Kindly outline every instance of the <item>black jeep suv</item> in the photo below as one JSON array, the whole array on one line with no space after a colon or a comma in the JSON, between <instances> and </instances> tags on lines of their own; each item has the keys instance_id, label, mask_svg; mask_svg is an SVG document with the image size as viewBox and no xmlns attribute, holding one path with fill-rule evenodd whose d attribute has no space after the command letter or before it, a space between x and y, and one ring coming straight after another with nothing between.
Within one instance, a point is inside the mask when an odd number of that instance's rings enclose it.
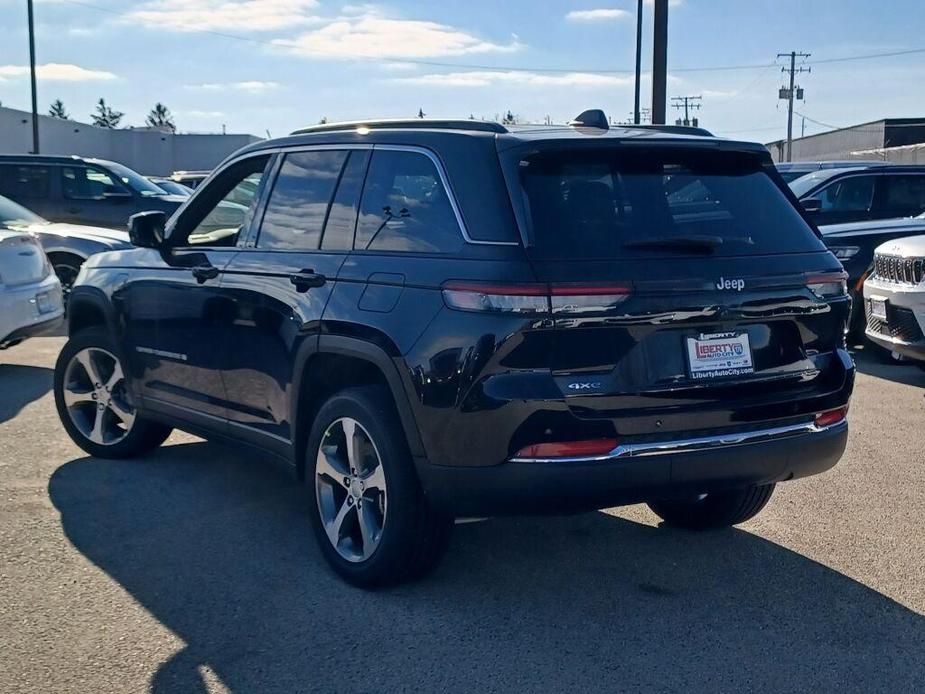
<instances>
[{"instance_id":1,"label":"black jeep suv","mask_svg":"<svg viewBox=\"0 0 925 694\"><path fill-rule=\"evenodd\" d=\"M645 501L667 523L690 528L726 526L751 518L766 504L776 483L821 472L835 465L844 450L854 366L843 342L850 301L841 267L822 242L760 145L652 130L582 126L515 129L483 122L419 121L324 125L244 148L223 163L167 223L159 212L136 215L129 226L135 249L92 256L71 294L69 338L56 366L55 393L60 418L75 443L94 456L129 457L163 443L171 428L248 444L288 462L309 487L309 513L325 556L340 575L356 585L380 585L420 576L439 559L455 517L586 510ZM243 217L229 226L213 218L222 201L241 199L251 190Z\"/></svg>"}]
</instances>

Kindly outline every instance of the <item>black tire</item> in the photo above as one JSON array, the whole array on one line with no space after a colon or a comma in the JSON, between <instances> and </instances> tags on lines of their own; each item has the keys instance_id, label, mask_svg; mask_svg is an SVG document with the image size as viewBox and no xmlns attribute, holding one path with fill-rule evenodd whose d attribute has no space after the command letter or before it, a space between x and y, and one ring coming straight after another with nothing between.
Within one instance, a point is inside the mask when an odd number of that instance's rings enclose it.
<instances>
[{"instance_id":1,"label":"black tire","mask_svg":"<svg viewBox=\"0 0 925 694\"><path fill-rule=\"evenodd\" d=\"M454 520L429 506L419 482L390 392L383 386L372 385L351 388L335 394L321 407L313 423L305 454L305 478L309 493L310 515L318 543L326 559L335 572L350 584L367 589L413 581L424 576L436 567L445 552ZM378 544L369 558L362 561L350 561L342 557L329 539L323 523L316 490L316 460L323 436L332 424L343 418L350 418L358 422L369 436L378 453L387 485L388 507Z\"/></svg>"},{"instance_id":2,"label":"black tire","mask_svg":"<svg viewBox=\"0 0 925 694\"><path fill-rule=\"evenodd\" d=\"M69 339L60 353L56 363L54 377L54 396L58 415L66 431L75 444L94 457L120 459L138 457L153 450L162 444L171 433L171 428L136 415L134 422L122 439L110 444L99 444L91 440L81 432L75 424L65 403L65 375L68 365L77 354L86 348L95 348L104 350L114 355L122 362L121 352L113 339L105 328L93 327L81 331Z\"/></svg>"},{"instance_id":3,"label":"black tire","mask_svg":"<svg viewBox=\"0 0 925 694\"><path fill-rule=\"evenodd\" d=\"M63 300L66 308L69 302L69 299L73 284L85 259L71 253L58 253L51 253L48 257L54 271L62 286Z\"/></svg>"},{"instance_id":4,"label":"black tire","mask_svg":"<svg viewBox=\"0 0 925 694\"><path fill-rule=\"evenodd\" d=\"M649 508L668 524L677 527L695 530L702 530L727 527L744 522L752 518L762 510L771 498L775 484L754 485L744 489L711 493L688 499L675 499L652 501L648 502Z\"/></svg>"}]
</instances>

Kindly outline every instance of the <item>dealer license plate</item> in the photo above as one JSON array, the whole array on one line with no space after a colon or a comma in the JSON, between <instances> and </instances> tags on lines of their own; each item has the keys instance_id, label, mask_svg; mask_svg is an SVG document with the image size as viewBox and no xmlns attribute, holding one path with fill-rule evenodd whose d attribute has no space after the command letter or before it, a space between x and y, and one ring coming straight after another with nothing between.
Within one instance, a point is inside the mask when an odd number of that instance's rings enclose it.
<instances>
[{"instance_id":1,"label":"dealer license plate","mask_svg":"<svg viewBox=\"0 0 925 694\"><path fill-rule=\"evenodd\" d=\"M730 377L753 373L754 370L748 334L743 332L729 332L725 333L702 334L696 337L688 337L686 341L690 376L695 380Z\"/></svg>"}]
</instances>

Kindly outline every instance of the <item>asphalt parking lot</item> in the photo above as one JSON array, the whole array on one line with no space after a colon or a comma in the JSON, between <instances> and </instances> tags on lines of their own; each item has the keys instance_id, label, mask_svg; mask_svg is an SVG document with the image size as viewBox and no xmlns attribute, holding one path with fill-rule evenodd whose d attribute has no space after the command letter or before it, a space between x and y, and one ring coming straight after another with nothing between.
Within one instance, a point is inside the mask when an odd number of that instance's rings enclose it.
<instances>
[{"instance_id":1,"label":"asphalt parking lot","mask_svg":"<svg viewBox=\"0 0 925 694\"><path fill-rule=\"evenodd\" d=\"M177 433L151 458L122 462L89 458L69 442L58 423L51 392L53 362L64 340L45 337L0 354L0 692L560 691L923 691L925 677L925 373L913 367L880 365L864 353L850 419L853 432L845 459L824 476L780 486L764 514L735 530L696 534L659 527L655 516L640 506L570 517L501 519L459 526L442 568L422 583L373 594L348 588L327 569L313 543L302 492L283 471L251 454Z\"/></svg>"}]
</instances>

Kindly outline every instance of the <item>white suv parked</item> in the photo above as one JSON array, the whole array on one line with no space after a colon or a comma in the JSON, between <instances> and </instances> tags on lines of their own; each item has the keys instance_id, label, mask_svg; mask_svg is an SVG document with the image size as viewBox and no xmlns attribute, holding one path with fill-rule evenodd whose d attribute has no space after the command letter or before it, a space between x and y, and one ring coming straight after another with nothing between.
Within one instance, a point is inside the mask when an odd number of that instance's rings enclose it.
<instances>
[{"instance_id":1,"label":"white suv parked","mask_svg":"<svg viewBox=\"0 0 925 694\"><path fill-rule=\"evenodd\" d=\"M875 251L873 271L865 283L863 293L867 321L866 336L878 345L907 358L925 361L925 236L916 236L887 242L879 246Z\"/></svg>"},{"instance_id":2,"label":"white suv parked","mask_svg":"<svg viewBox=\"0 0 925 694\"><path fill-rule=\"evenodd\" d=\"M0 349L15 345L28 337L51 332L58 328L62 321L64 312L60 282L53 272L41 245L37 238L31 233L0 228Z\"/></svg>"}]
</instances>

